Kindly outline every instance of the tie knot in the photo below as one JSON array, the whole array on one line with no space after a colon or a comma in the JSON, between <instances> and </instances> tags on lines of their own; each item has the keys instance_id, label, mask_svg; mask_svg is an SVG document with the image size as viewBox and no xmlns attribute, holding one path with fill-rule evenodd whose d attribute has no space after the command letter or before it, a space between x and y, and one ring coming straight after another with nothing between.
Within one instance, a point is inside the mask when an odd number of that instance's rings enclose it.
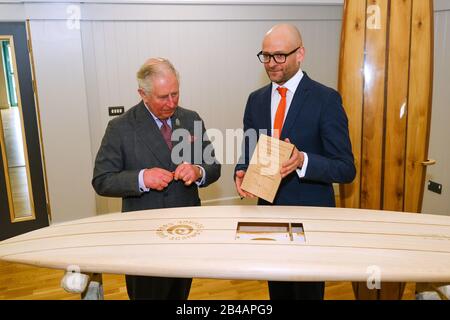
<instances>
[{"instance_id":1,"label":"tie knot","mask_svg":"<svg viewBox=\"0 0 450 320\"><path fill-rule=\"evenodd\" d=\"M279 93L281 97L285 98L286 96L286 94L288 89L284 87L278 87L277 90Z\"/></svg>"},{"instance_id":2,"label":"tie knot","mask_svg":"<svg viewBox=\"0 0 450 320\"><path fill-rule=\"evenodd\" d=\"M168 126L168 124L167 119L159 119L161 122L163 126L164 127Z\"/></svg>"}]
</instances>

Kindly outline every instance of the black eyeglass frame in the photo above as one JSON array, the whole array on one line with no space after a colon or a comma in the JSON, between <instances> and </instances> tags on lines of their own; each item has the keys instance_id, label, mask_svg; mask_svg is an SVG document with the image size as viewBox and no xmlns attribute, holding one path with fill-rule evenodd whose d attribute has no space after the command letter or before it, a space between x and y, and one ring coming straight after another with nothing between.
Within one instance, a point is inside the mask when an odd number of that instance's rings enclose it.
<instances>
[{"instance_id":1,"label":"black eyeglass frame","mask_svg":"<svg viewBox=\"0 0 450 320\"><path fill-rule=\"evenodd\" d=\"M287 57L291 55L297 51L298 49L303 48L300 46L288 53L282 53L268 54L264 54L261 50L257 55L257 56L260 62L263 63L270 63L270 60L273 59L277 64L281 64L286 62ZM284 58L284 61L280 62L275 58L276 55L285 57ZM263 56L269 56L269 60L267 61L263 61Z\"/></svg>"}]
</instances>

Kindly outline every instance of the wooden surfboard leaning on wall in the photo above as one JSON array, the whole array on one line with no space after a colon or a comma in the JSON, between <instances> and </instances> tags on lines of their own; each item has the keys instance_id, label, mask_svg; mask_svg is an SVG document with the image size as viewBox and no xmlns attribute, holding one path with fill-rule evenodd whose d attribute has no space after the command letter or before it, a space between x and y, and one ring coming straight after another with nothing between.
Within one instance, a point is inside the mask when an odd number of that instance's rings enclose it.
<instances>
[{"instance_id":1,"label":"wooden surfboard leaning on wall","mask_svg":"<svg viewBox=\"0 0 450 320\"><path fill-rule=\"evenodd\" d=\"M349 121L349 128L357 172L357 176L352 184L340 186L340 207L400 211L417 213L421 211L427 165L434 164L428 158L428 146L430 126L433 72L433 0L345 0L341 40L339 80L339 89ZM381 290L368 290L365 283L354 283L356 299L400 299L403 293L403 285L396 283L383 283Z\"/></svg>"}]
</instances>

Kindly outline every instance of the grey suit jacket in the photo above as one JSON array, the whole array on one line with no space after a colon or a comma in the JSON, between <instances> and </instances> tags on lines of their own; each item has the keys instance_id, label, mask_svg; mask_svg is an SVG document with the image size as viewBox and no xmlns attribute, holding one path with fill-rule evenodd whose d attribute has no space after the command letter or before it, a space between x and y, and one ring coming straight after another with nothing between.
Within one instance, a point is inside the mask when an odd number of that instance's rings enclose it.
<instances>
[{"instance_id":1,"label":"grey suit jacket","mask_svg":"<svg viewBox=\"0 0 450 320\"><path fill-rule=\"evenodd\" d=\"M138 176L141 169L157 167L173 172L180 163L174 163L171 158L171 154L162 136L156 123L142 101L122 115L109 122L96 158L92 184L98 195L113 197L122 197L122 212L149 209L200 205L200 200L198 194L198 186L194 183L188 187L181 181L172 181L167 188L161 191L153 190L146 192L139 191ZM172 117L172 126L173 130L182 128L189 137L191 149L180 153L182 160L201 165L205 169L206 177L204 187L214 182L220 177L221 166L214 157L214 151L209 140L203 141L203 136L205 128L202 120L196 112L178 107ZM215 161L207 164L201 156L205 148ZM194 133L194 121L200 121L201 137L199 130ZM174 141L173 150L177 150L177 144L181 141Z\"/></svg>"}]
</instances>

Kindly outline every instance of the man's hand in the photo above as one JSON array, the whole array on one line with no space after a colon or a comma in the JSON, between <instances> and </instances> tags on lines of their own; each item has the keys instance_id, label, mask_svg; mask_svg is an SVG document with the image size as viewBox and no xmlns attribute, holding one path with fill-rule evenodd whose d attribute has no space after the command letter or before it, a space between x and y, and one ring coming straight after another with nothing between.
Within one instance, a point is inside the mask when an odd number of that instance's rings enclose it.
<instances>
[{"instance_id":1,"label":"man's hand","mask_svg":"<svg viewBox=\"0 0 450 320\"><path fill-rule=\"evenodd\" d=\"M235 181L236 189L240 196L243 198L249 197L250 198L255 198L256 196L252 194L241 189L242 182L244 178L246 172L242 170L238 170L240 171L236 171Z\"/></svg>"},{"instance_id":2,"label":"man's hand","mask_svg":"<svg viewBox=\"0 0 450 320\"><path fill-rule=\"evenodd\" d=\"M194 165L184 162L184 163L179 165L176 169L174 175L174 179L177 180L182 180L186 186L189 186L194 182L201 178L202 171L201 170L198 166Z\"/></svg>"},{"instance_id":3,"label":"man's hand","mask_svg":"<svg viewBox=\"0 0 450 320\"><path fill-rule=\"evenodd\" d=\"M148 188L153 189L160 191L161 191L167 187L169 183L173 180L173 174L170 172L164 169L160 168L153 168L151 169L145 169L143 177L145 186Z\"/></svg>"},{"instance_id":4,"label":"man's hand","mask_svg":"<svg viewBox=\"0 0 450 320\"><path fill-rule=\"evenodd\" d=\"M304 154L301 152L294 146L294 149L292 154L289 160L282 164L282 167L280 171L281 177L284 178L287 176L295 170L300 168L303 166L304 158ZM290 143L289 139L285 138L285 142Z\"/></svg>"}]
</instances>

